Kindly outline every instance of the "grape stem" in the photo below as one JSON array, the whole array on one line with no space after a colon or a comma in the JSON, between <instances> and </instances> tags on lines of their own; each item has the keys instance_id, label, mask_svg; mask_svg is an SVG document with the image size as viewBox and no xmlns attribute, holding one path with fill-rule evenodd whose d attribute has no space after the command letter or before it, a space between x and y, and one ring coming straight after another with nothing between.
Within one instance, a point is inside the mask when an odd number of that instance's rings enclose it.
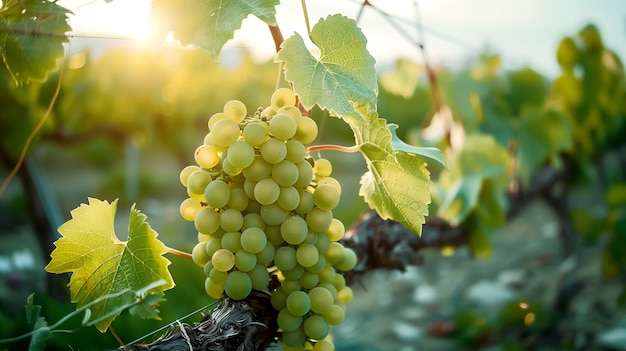
<instances>
[{"instance_id":1,"label":"grape stem","mask_svg":"<svg viewBox=\"0 0 626 351\"><path fill-rule=\"evenodd\" d=\"M322 144L320 145L315 145L307 147L307 151L310 153L318 151L329 150L339 151L341 152L348 153L352 153L359 152L361 148L357 145L356 145L349 147L331 144Z\"/></svg>"},{"instance_id":2,"label":"grape stem","mask_svg":"<svg viewBox=\"0 0 626 351\"><path fill-rule=\"evenodd\" d=\"M172 254L188 259L192 259L192 255L188 253L182 251L169 247L165 246L166 252Z\"/></svg>"}]
</instances>

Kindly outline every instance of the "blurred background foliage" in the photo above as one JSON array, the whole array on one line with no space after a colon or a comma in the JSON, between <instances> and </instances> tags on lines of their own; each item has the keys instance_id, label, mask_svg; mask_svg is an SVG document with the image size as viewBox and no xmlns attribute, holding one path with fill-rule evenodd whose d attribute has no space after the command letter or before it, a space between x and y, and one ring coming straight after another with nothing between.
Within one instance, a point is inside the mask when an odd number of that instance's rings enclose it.
<instances>
[{"instance_id":1,"label":"blurred background foliage","mask_svg":"<svg viewBox=\"0 0 626 351\"><path fill-rule=\"evenodd\" d=\"M3 180L15 163L28 135L43 116L61 78L61 90L51 115L29 150L28 174L15 179L0 200L0 221L2 229L0 260L0 339L27 329L21 307L32 290L49 321L57 321L74 308L61 297L64 288L49 281L42 272L55 232L33 236L39 219L44 218L53 230L69 216L69 212L89 196L110 200L120 197L117 233L124 233L130 204L136 203L167 245L189 252L195 241L193 227L179 217L178 206L187 195L178 182L178 171L193 161L193 151L205 135L207 119L232 98L246 102L249 112L266 105L277 84L279 66L271 62L257 63L244 51L237 63L226 68L215 63L207 52L171 45L155 51L146 48L118 49L94 58L88 51L71 54L46 82L15 86L5 68L0 69L0 150L3 163L0 174ZM593 209L583 200L566 213L583 243L605 243L600 275L623 282L626 272L626 159L623 148L626 134L626 81L622 61L604 45L596 27L588 25L572 36L563 39L554 52L563 71L553 80L527 66L505 71L497 54L483 53L477 63L460 70L424 67L403 58L379 75L379 114L389 122L399 124L398 135L411 144L441 147L449 164L445 170L431 164L433 183L431 216L467 230L472 256L487 256L492 252L491 235L506 224L511 207L510 194L531 191L543 169L566 170L566 185L594 198ZM171 269L179 288L168 291L161 312L162 320L170 322L208 303L203 290L204 274L191 263L173 256ZM359 155L323 153L334 162L335 172L345 189L336 216L349 225L367 208L358 196L358 178L366 169ZM502 311L502 319L495 325L474 323L482 318L467 310L457 315L454 337L464 344L474 344L483 334L523 326L526 313L519 315L515 303ZM51 348L87 349L95 343L109 349L117 346L112 336L85 329L78 333L54 336ZM319 110L312 111L321 129L319 143L353 144L354 140L349 128L343 122ZM112 325L122 340L129 341L158 328L163 322L121 318ZM532 324L539 334L550 326L550 320ZM51 203L33 205L33 200Z\"/></svg>"}]
</instances>

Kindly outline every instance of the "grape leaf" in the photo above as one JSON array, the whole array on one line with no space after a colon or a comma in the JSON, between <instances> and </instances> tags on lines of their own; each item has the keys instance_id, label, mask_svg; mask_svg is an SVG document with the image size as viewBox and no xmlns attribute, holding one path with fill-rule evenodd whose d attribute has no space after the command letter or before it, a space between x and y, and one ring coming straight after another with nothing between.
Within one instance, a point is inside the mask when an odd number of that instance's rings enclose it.
<instances>
[{"instance_id":1,"label":"grape leaf","mask_svg":"<svg viewBox=\"0 0 626 351\"><path fill-rule=\"evenodd\" d=\"M403 152L411 154L415 154L427 158L436 162L443 167L447 167L446 166L445 158L439 149L431 147L419 147L408 144L403 141L397 136L396 131L399 125L393 124L387 124L387 128L388 128L391 134L392 138L391 142L394 150Z\"/></svg>"},{"instance_id":2,"label":"grape leaf","mask_svg":"<svg viewBox=\"0 0 626 351\"><path fill-rule=\"evenodd\" d=\"M0 8L0 52L4 62L13 79L17 85L25 84L32 80L43 81L46 77L48 72L56 69L56 60L64 55L63 43L69 42L66 33L72 29L67 21L71 12L53 1L41 0L5 0Z\"/></svg>"},{"instance_id":3,"label":"grape leaf","mask_svg":"<svg viewBox=\"0 0 626 351\"><path fill-rule=\"evenodd\" d=\"M34 294L30 294L27 299L27 303L25 307L26 311L27 320L32 328L33 332L31 336L31 340L29 346L28 351L41 351L45 350L46 340L52 337L52 333L45 319L40 315L42 306L33 304Z\"/></svg>"},{"instance_id":4,"label":"grape leaf","mask_svg":"<svg viewBox=\"0 0 626 351\"><path fill-rule=\"evenodd\" d=\"M128 242L121 242L114 233L114 219L118 200L110 203L89 197L89 204L84 204L71 211L72 218L57 229L63 236L54 243L56 247L51 254L51 262L44 268L50 273L59 273L73 272L69 284L72 302L76 302L79 308L102 296L128 289L128 293L110 299L106 299L94 305L91 309L93 319L101 318L134 301L135 297L130 290L136 290L161 279L167 281L150 292L160 293L174 286L173 280L167 268L171 261L161 256L166 252L166 248L157 238L157 233L145 222L146 216L133 207L130 212ZM103 333L119 313L117 312L99 322L95 326Z\"/></svg>"},{"instance_id":5,"label":"grape leaf","mask_svg":"<svg viewBox=\"0 0 626 351\"><path fill-rule=\"evenodd\" d=\"M233 0L153 0L150 15L152 24L155 30L155 40L162 41L168 32L173 32L175 38L181 41L183 45L195 45L207 50L217 59L225 43L234 37L234 32L241 27L242 21L251 14L257 17L270 25L275 25L275 6L279 4L279 0L249 0L245 1Z\"/></svg>"},{"instance_id":6,"label":"grape leaf","mask_svg":"<svg viewBox=\"0 0 626 351\"><path fill-rule=\"evenodd\" d=\"M310 109L316 104L345 119L352 124L359 124L367 122L355 107L365 105L376 106L377 80L374 65L375 61L366 48L366 40L355 21L340 15L333 15L320 20L313 28L310 34L310 39L319 49L320 54L318 59L313 56L307 48L302 37L297 33L285 40L277 56L277 60L285 62L284 66L286 79L293 83L294 90L305 108Z\"/></svg>"}]
</instances>

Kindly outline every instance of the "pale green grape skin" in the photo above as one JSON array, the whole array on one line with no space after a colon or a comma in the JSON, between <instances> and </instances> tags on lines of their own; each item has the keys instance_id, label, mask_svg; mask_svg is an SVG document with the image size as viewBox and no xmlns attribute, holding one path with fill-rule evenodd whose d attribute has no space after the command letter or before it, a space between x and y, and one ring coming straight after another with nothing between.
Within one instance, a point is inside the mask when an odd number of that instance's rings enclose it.
<instances>
[{"instance_id":1,"label":"pale green grape skin","mask_svg":"<svg viewBox=\"0 0 626 351\"><path fill-rule=\"evenodd\" d=\"M207 277L210 277L210 272L214 269L212 264L212 260L210 258L205 265L204 264L203 271Z\"/></svg>"},{"instance_id":2,"label":"pale green grape skin","mask_svg":"<svg viewBox=\"0 0 626 351\"><path fill-rule=\"evenodd\" d=\"M259 146L267 140L268 134L268 130L262 123L258 122L251 122L246 125L242 131L242 135L245 141L249 144L253 146Z\"/></svg>"},{"instance_id":3,"label":"pale green grape skin","mask_svg":"<svg viewBox=\"0 0 626 351\"><path fill-rule=\"evenodd\" d=\"M285 332L290 332L294 331L298 329L302 323L303 319L301 316L295 316L288 311L286 307L280 310L277 318L278 326Z\"/></svg>"},{"instance_id":4,"label":"pale green grape skin","mask_svg":"<svg viewBox=\"0 0 626 351\"><path fill-rule=\"evenodd\" d=\"M214 269L216 269L223 272L227 272L234 267L235 261L235 257L232 251L225 249L218 249L213 255L211 259Z\"/></svg>"},{"instance_id":5,"label":"pale green grape skin","mask_svg":"<svg viewBox=\"0 0 626 351\"><path fill-rule=\"evenodd\" d=\"M306 351L303 346L306 340L306 336L304 330L305 329L301 326L294 331L288 332L283 332L282 337L283 343L289 347L296 348L301 348L302 351ZM293 350L288 350L284 348L284 351L295 351Z\"/></svg>"},{"instance_id":6,"label":"pale green grape skin","mask_svg":"<svg viewBox=\"0 0 626 351\"><path fill-rule=\"evenodd\" d=\"M275 310L279 311L285 308L286 308L286 300L288 296L282 289L282 287L279 287L272 291L270 298L270 302L272 306Z\"/></svg>"},{"instance_id":7,"label":"pale green grape skin","mask_svg":"<svg viewBox=\"0 0 626 351\"><path fill-rule=\"evenodd\" d=\"M263 143L260 147L261 156L267 163L272 164L276 164L284 160L286 156L287 151L286 147L285 142L274 138L271 138Z\"/></svg>"},{"instance_id":8,"label":"pale green grape skin","mask_svg":"<svg viewBox=\"0 0 626 351\"><path fill-rule=\"evenodd\" d=\"M345 313L344 309L337 305L332 305L334 306L331 306L330 310L323 315L323 317L328 324L332 326L336 326L341 324L345 319Z\"/></svg>"},{"instance_id":9,"label":"pale green grape skin","mask_svg":"<svg viewBox=\"0 0 626 351\"><path fill-rule=\"evenodd\" d=\"M225 117L237 123L239 123L243 121L247 115L247 109L245 105L241 101L237 100L230 100L225 103L223 110Z\"/></svg>"},{"instance_id":10,"label":"pale green grape skin","mask_svg":"<svg viewBox=\"0 0 626 351\"><path fill-rule=\"evenodd\" d=\"M214 208L221 208L227 205L230 198L230 190L227 183L221 179L217 179L208 184L205 189L204 194L206 201L208 205Z\"/></svg>"},{"instance_id":11,"label":"pale green grape skin","mask_svg":"<svg viewBox=\"0 0 626 351\"><path fill-rule=\"evenodd\" d=\"M281 235L284 241L292 245L298 245L304 241L308 233L308 227L306 221L302 217L295 215L287 217L281 224L280 229Z\"/></svg>"},{"instance_id":12,"label":"pale green grape skin","mask_svg":"<svg viewBox=\"0 0 626 351\"><path fill-rule=\"evenodd\" d=\"M294 316L303 316L310 311L311 301L307 293L303 291L295 291L290 294L287 298L286 303L287 310Z\"/></svg>"},{"instance_id":13,"label":"pale green grape skin","mask_svg":"<svg viewBox=\"0 0 626 351\"><path fill-rule=\"evenodd\" d=\"M256 155L251 165L244 169L242 173L246 179L250 181L255 183L263 179L269 178L271 173L271 165L265 161L261 155Z\"/></svg>"},{"instance_id":14,"label":"pale green grape skin","mask_svg":"<svg viewBox=\"0 0 626 351\"><path fill-rule=\"evenodd\" d=\"M257 264L251 271L247 272L251 280L252 285L252 289L259 290L263 290L267 288L269 284L270 275L265 265Z\"/></svg>"},{"instance_id":15,"label":"pale green grape skin","mask_svg":"<svg viewBox=\"0 0 626 351\"><path fill-rule=\"evenodd\" d=\"M239 232L228 232L223 235L221 239L221 244L224 249L228 249L232 252L236 252L242 249L241 242L241 233Z\"/></svg>"},{"instance_id":16,"label":"pale green grape skin","mask_svg":"<svg viewBox=\"0 0 626 351\"><path fill-rule=\"evenodd\" d=\"M270 226L266 226L264 229L265 232L268 240L268 242L272 243L274 246L278 247L284 243L284 241L282 238L280 231L280 226L278 225L272 225Z\"/></svg>"},{"instance_id":17,"label":"pale green grape skin","mask_svg":"<svg viewBox=\"0 0 626 351\"><path fill-rule=\"evenodd\" d=\"M207 262L211 259L211 257L207 255L205 248L206 248L206 244L204 243L197 243L192 250L192 259L194 263L200 267L204 267Z\"/></svg>"},{"instance_id":18,"label":"pale green grape skin","mask_svg":"<svg viewBox=\"0 0 626 351\"><path fill-rule=\"evenodd\" d=\"M254 189L256 185L256 182L249 180L251 179L246 179L244 182L244 186L243 188L245 193L249 199L249 200L253 200L256 202L254 194Z\"/></svg>"},{"instance_id":19,"label":"pale green grape skin","mask_svg":"<svg viewBox=\"0 0 626 351\"><path fill-rule=\"evenodd\" d=\"M339 194L341 194L342 190L341 186L338 180L332 177L316 177L315 179L318 186L325 185L330 185L334 187Z\"/></svg>"},{"instance_id":20,"label":"pale green grape skin","mask_svg":"<svg viewBox=\"0 0 626 351\"><path fill-rule=\"evenodd\" d=\"M254 197L256 201L263 205L269 205L275 202L278 198L280 194L280 187L274 180L270 178L266 178L257 182L254 187Z\"/></svg>"},{"instance_id":21,"label":"pale green grape skin","mask_svg":"<svg viewBox=\"0 0 626 351\"><path fill-rule=\"evenodd\" d=\"M290 116L286 114L277 114L272 117L269 123L270 132L272 136L280 140L288 140L294 136L297 128L297 124L294 119Z\"/></svg>"},{"instance_id":22,"label":"pale green grape skin","mask_svg":"<svg viewBox=\"0 0 626 351\"><path fill-rule=\"evenodd\" d=\"M337 303L337 299L336 301L337 293L337 288L331 283L320 283L319 286L320 287L325 289L329 291L331 294L335 303L336 305Z\"/></svg>"},{"instance_id":23,"label":"pale green grape skin","mask_svg":"<svg viewBox=\"0 0 626 351\"><path fill-rule=\"evenodd\" d=\"M255 156L255 152L254 147L245 141L239 140L230 145L228 152L228 159L233 166L243 169L251 165L253 161Z\"/></svg>"},{"instance_id":24,"label":"pale green grape skin","mask_svg":"<svg viewBox=\"0 0 626 351\"><path fill-rule=\"evenodd\" d=\"M335 347L333 343L327 340L318 340L312 349L312 351L335 351Z\"/></svg>"},{"instance_id":25,"label":"pale green grape skin","mask_svg":"<svg viewBox=\"0 0 626 351\"><path fill-rule=\"evenodd\" d=\"M205 290L210 297L214 299L219 299L222 297L224 290L224 285L222 284L217 283L213 282L210 278L207 277L205 281Z\"/></svg>"},{"instance_id":26,"label":"pale green grape skin","mask_svg":"<svg viewBox=\"0 0 626 351\"><path fill-rule=\"evenodd\" d=\"M332 165L330 161L327 159L322 158L315 160L314 171L314 172L317 177L327 177L331 175L332 171Z\"/></svg>"},{"instance_id":27,"label":"pale green grape skin","mask_svg":"<svg viewBox=\"0 0 626 351\"><path fill-rule=\"evenodd\" d=\"M257 228L263 230L267 227L265 223L262 219L259 213L252 212L245 214L242 229L245 230L252 227Z\"/></svg>"},{"instance_id":28,"label":"pale green grape skin","mask_svg":"<svg viewBox=\"0 0 626 351\"><path fill-rule=\"evenodd\" d=\"M197 231L206 234L211 234L217 231L220 226L219 215L214 209L210 208L204 208L197 212L194 220L194 224Z\"/></svg>"},{"instance_id":29,"label":"pale green grape skin","mask_svg":"<svg viewBox=\"0 0 626 351\"><path fill-rule=\"evenodd\" d=\"M188 178L187 183L187 187L190 192L197 194L203 194L206 187L212 180L211 174L201 169L200 169L191 173Z\"/></svg>"},{"instance_id":30,"label":"pale green grape skin","mask_svg":"<svg viewBox=\"0 0 626 351\"><path fill-rule=\"evenodd\" d=\"M344 303L345 304L349 303L351 301L353 297L353 292L351 288L345 285L342 289L338 290L337 295L337 299Z\"/></svg>"},{"instance_id":31,"label":"pale green grape skin","mask_svg":"<svg viewBox=\"0 0 626 351\"><path fill-rule=\"evenodd\" d=\"M283 186L291 186L295 184L298 179L299 175L298 168L292 161L284 160L279 163L272 166L271 177L278 185Z\"/></svg>"},{"instance_id":32,"label":"pale green grape skin","mask_svg":"<svg viewBox=\"0 0 626 351\"><path fill-rule=\"evenodd\" d=\"M287 279L292 280L299 280L303 275L305 271L304 267L298 264L296 264L296 265L293 269L286 271L282 271L283 276Z\"/></svg>"},{"instance_id":33,"label":"pale green grape skin","mask_svg":"<svg viewBox=\"0 0 626 351\"><path fill-rule=\"evenodd\" d=\"M317 263L319 256L317 249L314 245L308 244L300 244L296 252L296 256L297 262L305 268L314 266Z\"/></svg>"},{"instance_id":34,"label":"pale green grape skin","mask_svg":"<svg viewBox=\"0 0 626 351\"><path fill-rule=\"evenodd\" d=\"M257 264L257 258L255 254L250 253L244 249L235 252L235 266L239 271L244 272L248 272L252 270Z\"/></svg>"},{"instance_id":35,"label":"pale green grape skin","mask_svg":"<svg viewBox=\"0 0 626 351\"><path fill-rule=\"evenodd\" d=\"M261 264L266 265L273 261L273 260L275 253L276 248L275 247L272 243L268 241L262 251L256 254L258 263Z\"/></svg>"},{"instance_id":36,"label":"pale green grape skin","mask_svg":"<svg viewBox=\"0 0 626 351\"><path fill-rule=\"evenodd\" d=\"M288 212L284 210L279 206L275 203L268 205L262 205L260 211L261 217L266 224L271 225L277 225L283 222L288 216Z\"/></svg>"},{"instance_id":37,"label":"pale green grape skin","mask_svg":"<svg viewBox=\"0 0 626 351\"><path fill-rule=\"evenodd\" d=\"M337 266L335 265L341 264L345 258L345 249L343 245L337 242L331 242L327 251L324 255L328 263Z\"/></svg>"},{"instance_id":38,"label":"pale green grape skin","mask_svg":"<svg viewBox=\"0 0 626 351\"><path fill-rule=\"evenodd\" d=\"M319 233L318 235L318 239L315 245L321 255L324 255L327 251L330 245L330 240L328 236L324 233Z\"/></svg>"},{"instance_id":39,"label":"pale green grape skin","mask_svg":"<svg viewBox=\"0 0 626 351\"><path fill-rule=\"evenodd\" d=\"M345 271L349 271L353 269L356 265L358 259L355 252L350 248L345 248L344 253L344 259L336 266L338 270Z\"/></svg>"},{"instance_id":40,"label":"pale green grape skin","mask_svg":"<svg viewBox=\"0 0 626 351\"><path fill-rule=\"evenodd\" d=\"M311 118L307 117L302 117L298 122L296 132L292 139L297 140L301 142L306 145L312 142L317 138L318 134L318 127L315 121Z\"/></svg>"},{"instance_id":41,"label":"pale green grape skin","mask_svg":"<svg viewBox=\"0 0 626 351\"><path fill-rule=\"evenodd\" d=\"M222 284L223 285L229 273L220 271L214 268L212 268L209 273L208 276L214 282L218 284Z\"/></svg>"},{"instance_id":42,"label":"pale green grape skin","mask_svg":"<svg viewBox=\"0 0 626 351\"><path fill-rule=\"evenodd\" d=\"M287 140L286 145L287 152L285 158L285 159L294 163L298 163L304 161L306 154L306 148L300 141L294 140Z\"/></svg>"},{"instance_id":43,"label":"pale green grape skin","mask_svg":"<svg viewBox=\"0 0 626 351\"><path fill-rule=\"evenodd\" d=\"M286 114L292 117L293 119L296 123L302 118L302 114L298 107L297 107L293 105L286 105L282 107L275 113L278 114Z\"/></svg>"},{"instance_id":44,"label":"pale green grape skin","mask_svg":"<svg viewBox=\"0 0 626 351\"><path fill-rule=\"evenodd\" d=\"M252 227L243 231L240 239L242 248L250 253L255 254L261 252L264 248L267 242L267 239L264 232L260 228Z\"/></svg>"},{"instance_id":45,"label":"pale green grape skin","mask_svg":"<svg viewBox=\"0 0 626 351\"><path fill-rule=\"evenodd\" d=\"M305 215L311 211L314 207L314 205L313 194L309 192L309 191L305 189L300 189L299 194L300 200L298 205L295 210L298 214L303 215Z\"/></svg>"},{"instance_id":46,"label":"pale green grape skin","mask_svg":"<svg viewBox=\"0 0 626 351\"><path fill-rule=\"evenodd\" d=\"M230 196L227 205L228 209L233 209L241 212L245 210L249 203L249 199L245 192L243 188L236 188L230 190Z\"/></svg>"},{"instance_id":47,"label":"pale green grape skin","mask_svg":"<svg viewBox=\"0 0 626 351\"><path fill-rule=\"evenodd\" d=\"M332 283L333 280L336 273L335 268L334 270L333 266L327 265L319 274L318 272L319 282L321 284L328 283Z\"/></svg>"},{"instance_id":48,"label":"pale green grape skin","mask_svg":"<svg viewBox=\"0 0 626 351\"><path fill-rule=\"evenodd\" d=\"M322 315L328 312L333 304L334 300L332 294L327 289L318 286L310 290L308 294L311 300L311 310L315 313Z\"/></svg>"},{"instance_id":49,"label":"pale green grape skin","mask_svg":"<svg viewBox=\"0 0 626 351\"><path fill-rule=\"evenodd\" d=\"M345 278L340 274L336 274L334 278L332 283L335 287L337 291L342 290L345 286L346 288Z\"/></svg>"},{"instance_id":50,"label":"pale green grape skin","mask_svg":"<svg viewBox=\"0 0 626 351\"><path fill-rule=\"evenodd\" d=\"M298 178L293 185L298 188L303 188L308 186L312 182L313 178L313 169L310 163L305 160L295 164L298 169Z\"/></svg>"},{"instance_id":51,"label":"pale green grape skin","mask_svg":"<svg viewBox=\"0 0 626 351\"><path fill-rule=\"evenodd\" d=\"M302 275L298 280L298 281L301 285L303 289L311 289L317 286L319 282L319 277L317 273L313 273L305 270Z\"/></svg>"},{"instance_id":52,"label":"pale green grape skin","mask_svg":"<svg viewBox=\"0 0 626 351\"><path fill-rule=\"evenodd\" d=\"M219 112L214 114L209 118L208 123L208 129L211 130L217 121L221 120L226 118L225 114L221 112Z\"/></svg>"},{"instance_id":53,"label":"pale green grape skin","mask_svg":"<svg viewBox=\"0 0 626 351\"><path fill-rule=\"evenodd\" d=\"M290 294L296 291L300 291L302 288L301 284L296 280L285 279L282 283L281 281L281 288L282 286L284 292L288 294Z\"/></svg>"},{"instance_id":54,"label":"pale green grape skin","mask_svg":"<svg viewBox=\"0 0 626 351\"><path fill-rule=\"evenodd\" d=\"M321 254L318 258L318 259L317 263L310 267L306 267L307 271L314 273L316 273L316 274L322 271L326 265L326 260L324 256L322 255Z\"/></svg>"},{"instance_id":55,"label":"pale green grape skin","mask_svg":"<svg viewBox=\"0 0 626 351\"><path fill-rule=\"evenodd\" d=\"M274 260L276 267L282 271L287 271L291 270L295 268L297 263L296 254L296 250L291 247L287 246L281 246L276 250Z\"/></svg>"},{"instance_id":56,"label":"pale green grape skin","mask_svg":"<svg viewBox=\"0 0 626 351\"><path fill-rule=\"evenodd\" d=\"M221 239L220 239L212 237L207 241L205 243L205 251L208 256L208 257L212 257L213 254L218 250L222 248L223 248L221 244Z\"/></svg>"},{"instance_id":57,"label":"pale green grape skin","mask_svg":"<svg viewBox=\"0 0 626 351\"><path fill-rule=\"evenodd\" d=\"M223 119L216 122L213 126L211 132L213 136L214 141L217 146L228 147L234 143L238 138L240 134L240 130L238 124L233 121L229 119Z\"/></svg>"},{"instance_id":58,"label":"pale green grape skin","mask_svg":"<svg viewBox=\"0 0 626 351\"><path fill-rule=\"evenodd\" d=\"M194 158L199 167L206 169L210 169L218 165L220 161L220 157L217 150L213 147L209 145L200 145L195 151Z\"/></svg>"},{"instance_id":59,"label":"pale green grape skin","mask_svg":"<svg viewBox=\"0 0 626 351\"><path fill-rule=\"evenodd\" d=\"M275 90L270 99L272 109L276 111L280 110L283 106L292 105L292 106L296 104L296 99L295 95L291 89L287 88L280 88Z\"/></svg>"},{"instance_id":60,"label":"pale green grape skin","mask_svg":"<svg viewBox=\"0 0 626 351\"><path fill-rule=\"evenodd\" d=\"M281 186L279 196L276 202L280 207L286 211L291 211L296 209L300 201L300 193L295 187L291 186Z\"/></svg>"},{"instance_id":61,"label":"pale green grape skin","mask_svg":"<svg viewBox=\"0 0 626 351\"><path fill-rule=\"evenodd\" d=\"M311 211L306 214L306 222L310 229L316 232L320 233L326 232L330 226L333 216L331 211L324 210L314 207Z\"/></svg>"},{"instance_id":62,"label":"pale green grape skin","mask_svg":"<svg viewBox=\"0 0 626 351\"><path fill-rule=\"evenodd\" d=\"M308 317L304 322L304 331L306 335L310 338L315 340L319 340L323 339L328 335L329 331L329 326L322 316L314 314Z\"/></svg>"},{"instance_id":63,"label":"pale green grape skin","mask_svg":"<svg viewBox=\"0 0 626 351\"><path fill-rule=\"evenodd\" d=\"M276 114L277 113L277 109L276 111L271 105L264 108L263 109L260 115L266 118L270 118Z\"/></svg>"},{"instance_id":64,"label":"pale green grape skin","mask_svg":"<svg viewBox=\"0 0 626 351\"><path fill-rule=\"evenodd\" d=\"M313 194L314 202L315 206L323 210L329 211L335 208L339 204L340 198L340 194L332 185L325 184L321 185L318 185Z\"/></svg>"},{"instance_id":65,"label":"pale green grape skin","mask_svg":"<svg viewBox=\"0 0 626 351\"><path fill-rule=\"evenodd\" d=\"M200 170L200 167L199 167L195 165L190 165L183 168L184 169L180 171L179 177L181 184L185 187L187 187L187 183L189 176L189 175L195 171Z\"/></svg>"},{"instance_id":66,"label":"pale green grape skin","mask_svg":"<svg viewBox=\"0 0 626 351\"><path fill-rule=\"evenodd\" d=\"M328 238L331 242L335 242L338 241L344 236L345 232L345 227L344 225L339 219L333 218L330 225L328 229L325 233L327 234Z\"/></svg>"},{"instance_id":67,"label":"pale green grape skin","mask_svg":"<svg viewBox=\"0 0 626 351\"><path fill-rule=\"evenodd\" d=\"M243 216L239 210L229 208L220 212L220 225L222 229L226 232L232 232L239 231L243 224Z\"/></svg>"},{"instance_id":68,"label":"pale green grape skin","mask_svg":"<svg viewBox=\"0 0 626 351\"><path fill-rule=\"evenodd\" d=\"M251 293L252 287L252 283L250 277L246 273L235 270L232 270L228 275L224 284L224 290L227 295L231 298L235 300L241 300L247 297Z\"/></svg>"},{"instance_id":69,"label":"pale green grape skin","mask_svg":"<svg viewBox=\"0 0 626 351\"><path fill-rule=\"evenodd\" d=\"M240 174L242 172L242 168L237 167L232 164L229 159L229 157L225 157L223 158L222 159L222 168L225 173L231 176L235 176Z\"/></svg>"},{"instance_id":70,"label":"pale green grape skin","mask_svg":"<svg viewBox=\"0 0 626 351\"><path fill-rule=\"evenodd\" d=\"M194 221L197 214L203 207L201 201L195 198L190 197L182 201L180 207L180 213L183 218L188 221Z\"/></svg>"}]
</instances>

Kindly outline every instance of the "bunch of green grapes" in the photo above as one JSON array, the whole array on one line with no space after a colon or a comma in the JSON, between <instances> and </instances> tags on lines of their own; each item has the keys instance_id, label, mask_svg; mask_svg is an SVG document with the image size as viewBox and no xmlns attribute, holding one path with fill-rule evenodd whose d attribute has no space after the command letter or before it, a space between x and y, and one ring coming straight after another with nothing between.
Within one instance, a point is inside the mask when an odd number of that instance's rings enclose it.
<instances>
[{"instance_id":1,"label":"bunch of green grapes","mask_svg":"<svg viewBox=\"0 0 626 351\"><path fill-rule=\"evenodd\" d=\"M185 220L193 221L198 232L198 243L192 251L192 259L206 273L205 290L210 297L218 299L225 295L234 300L245 299L253 289L268 291L270 281L278 282L271 292L271 304L278 312L277 322L284 350L334 350L334 346L327 338L330 326L339 325L345 319L345 304L352 299L352 290L346 284L341 272L351 270L357 262L356 253L339 242L346 230L342 222L333 217L333 210L340 201L341 186L331 175L333 165L326 159L313 160L305 146L317 138L318 129L314 119L303 117L296 105L296 97L290 89L280 88L271 96L271 105L248 116L246 105L236 100L227 101L222 112L212 115L208 122L209 132L195 152L196 165L187 166L180 174L181 183L186 187L189 197L181 203L180 212Z\"/></svg>"}]
</instances>

